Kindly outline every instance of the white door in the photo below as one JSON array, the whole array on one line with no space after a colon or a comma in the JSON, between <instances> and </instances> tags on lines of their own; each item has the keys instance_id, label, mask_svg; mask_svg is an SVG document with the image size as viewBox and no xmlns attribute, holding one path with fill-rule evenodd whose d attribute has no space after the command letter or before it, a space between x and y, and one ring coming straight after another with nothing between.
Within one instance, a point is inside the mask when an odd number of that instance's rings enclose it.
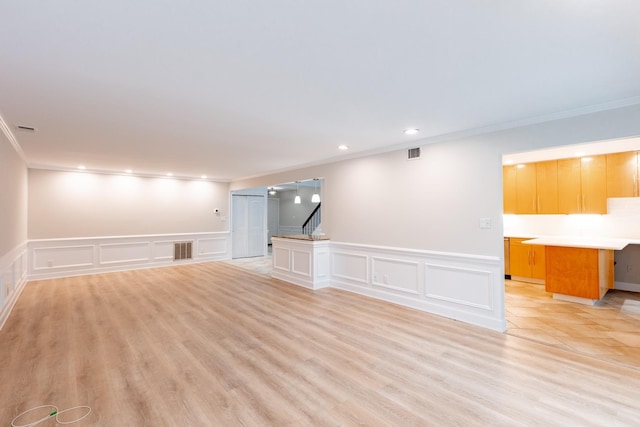
<instances>
[{"instance_id":1,"label":"white door","mask_svg":"<svg viewBox=\"0 0 640 427\"><path fill-rule=\"evenodd\" d=\"M264 236L265 238L264 221L265 210L264 199L262 196L232 195L232 207L233 211L232 218L232 258L240 258L258 256L263 256L265 247Z\"/></svg>"},{"instance_id":2,"label":"white door","mask_svg":"<svg viewBox=\"0 0 640 427\"><path fill-rule=\"evenodd\" d=\"M275 235L279 235L279 199L275 198L268 198L268 211L267 215L268 227L268 243L271 244L271 238Z\"/></svg>"}]
</instances>

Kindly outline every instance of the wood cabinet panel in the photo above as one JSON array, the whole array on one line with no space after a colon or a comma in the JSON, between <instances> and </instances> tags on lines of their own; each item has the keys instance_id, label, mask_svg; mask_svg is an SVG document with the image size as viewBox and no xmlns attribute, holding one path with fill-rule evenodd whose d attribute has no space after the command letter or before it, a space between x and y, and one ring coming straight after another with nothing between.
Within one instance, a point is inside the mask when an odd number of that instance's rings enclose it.
<instances>
[{"instance_id":1,"label":"wood cabinet panel","mask_svg":"<svg viewBox=\"0 0 640 427\"><path fill-rule=\"evenodd\" d=\"M536 163L536 180L537 202L537 213L542 214L554 214L558 213L558 169L556 160L541 162Z\"/></svg>"},{"instance_id":2,"label":"wood cabinet panel","mask_svg":"<svg viewBox=\"0 0 640 427\"><path fill-rule=\"evenodd\" d=\"M599 299L598 249L593 249L547 246L546 251L546 257L553 260L553 262L549 262L547 268L547 275L545 283L545 290L549 292L591 299Z\"/></svg>"},{"instance_id":3,"label":"wood cabinet panel","mask_svg":"<svg viewBox=\"0 0 640 427\"><path fill-rule=\"evenodd\" d=\"M581 199L582 204L581 209L582 213L606 214L607 210L607 181L606 158L604 155L597 156L583 157L581 160Z\"/></svg>"},{"instance_id":4,"label":"wood cabinet panel","mask_svg":"<svg viewBox=\"0 0 640 427\"><path fill-rule=\"evenodd\" d=\"M516 173L517 175L516 165L510 165L506 166L503 166L503 212L509 214L516 214L517 205L516 200L517 196Z\"/></svg>"},{"instance_id":5,"label":"wood cabinet panel","mask_svg":"<svg viewBox=\"0 0 640 427\"><path fill-rule=\"evenodd\" d=\"M545 280L545 251L544 246L523 244L522 242L530 239L520 238L510 238L510 273L512 277L515 276L523 278L529 278Z\"/></svg>"},{"instance_id":6,"label":"wood cabinet panel","mask_svg":"<svg viewBox=\"0 0 640 427\"><path fill-rule=\"evenodd\" d=\"M545 247L538 245L528 245L531 246L531 277L537 279L544 280L546 275L545 252Z\"/></svg>"},{"instance_id":7,"label":"wood cabinet panel","mask_svg":"<svg viewBox=\"0 0 640 427\"><path fill-rule=\"evenodd\" d=\"M517 166L517 177L516 181L517 185L517 213L522 214L533 214L537 213L536 171L536 163L531 163L529 164L521 164Z\"/></svg>"},{"instance_id":8,"label":"wood cabinet panel","mask_svg":"<svg viewBox=\"0 0 640 427\"><path fill-rule=\"evenodd\" d=\"M552 293L573 296L595 300L599 300L606 294L607 290L613 288L614 284L613 268L614 264L613 250L565 247L547 246L545 250L548 261L546 266L545 285L545 290Z\"/></svg>"},{"instance_id":9,"label":"wood cabinet panel","mask_svg":"<svg viewBox=\"0 0 640 427\"><path fill-rule=\"evenodd\" d=\"M531 276L530 258L529 247L526 245L515 242L516 239L511 239L510 244L510 273L512 276L527 277Z\"/></svg>"},{"instance_id":10,"label":"wood cabinet panel","mask_svg":"<svg viewBox=\"0 0 640 427\"><path fill-rule=\"evenodd\" d=\"M607 197L634 197L639 195L637 186L638 172L638 156L637 152L623 152L623 153L606 154L607 193Z\"/></svg>"},{"instance_id":11,"label":"wood cabinet panel","mask_svg":"<svg viewBox=\"0 0 640 427\"><path fill-rule=\"evenodd\" d=\"M563 159L557 161L558 169L558 212L563 214L582 213L589 213L602 214L606 213L607 181L606 156L591 156L591 157Z\"/></svg>"},{"instance_id":12,"label":"wood cabinet panel","mask_svg":"<svg viewBox=\"0 0 640 427\"><path fill-rule=\"evenodd\" d=\"M581 208L580 198L581 196L581 190L580 159L575 158L569 159L561 159L557 161L558 183L558 212L562 214L581 213Z\"/></svg>"}]
</instances>

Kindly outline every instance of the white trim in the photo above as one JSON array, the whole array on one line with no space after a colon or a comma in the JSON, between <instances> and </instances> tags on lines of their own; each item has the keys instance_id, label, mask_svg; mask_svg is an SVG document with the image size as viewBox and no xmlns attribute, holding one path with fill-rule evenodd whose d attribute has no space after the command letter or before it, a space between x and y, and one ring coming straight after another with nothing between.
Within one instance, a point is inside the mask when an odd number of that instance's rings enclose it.
<instances>
[{"instance_id":1,"label":"white trim","mask_svg":"<svg viewBox=\"0 0 640 427\"><path fill-rule=\"evenodd\" d=\"M615 282L614 287L614 289L618 290L634 292L640 292L640 284L635 283L619 282Z\"/></svg>"},{"instance_id":2,"label":"white trim","mask_svg":"<svg viewBox=\"0 0 640 427\"><path fill-rule=\"evenodd\" d=\"M122 236L110 236L52 239L35 239L28 242L29 267L28 276L29 280L46 279L149 268L230 259L229 242L230 232L205 232L201 233L163 234ZM173 242L193 241L192 259L173 261Z\"/></svg>"},{"instance_id":3,"label":"white trim","mask_svg":"<svg viewBox=\"0 0 640 427\"><path fill-rule=\"evenodd\" d=\"M498 257L479 255L399 248L336 242L332 241L330 247L333 259L336 255L345 254L366 259L367 271L361 271L362 260L354 268L340 267L349 270L351 275L335 271L336 263L332 262L331 275L331 286L337 288L398 304L495 330L506 331L506 321L504 305L504 285L502 260ZM380 276L388 275L389 286L380 286ZM419 265L417 272L401 267L408 265ZM388 265L372 262L373 259L385 260ZM412 292L414 281L418 281L417 287L418 293ZM341 261L348 262L346 257ZM378 270L386 267L386 271Z\"/></svg>"},{"instance_id":4,"label":"white trim","mask_svg":"<svg viewBox=\"0 0 640 427\"><path fill-rule=\"evenodd\" d=\"M2 329L25 286L27 282L27 242L19 245L0 258L0 329Z\"/></svg>"},{"instance_id":5,"label":"white trim","mask_svg":"<svg viewBox=\"0 0 640 427\"><path fill-rule=\"evenodd\" d=\"M498 257L365 245L327 241L305 241L283 238L274 238L274 265L272 277L312 289L328 286L398 304L502 332L507 329L504 302L504 277L502 259ZM304 247L313 258L310 264L315 268L310 277L291 271L291 252L302 251ZM328 277L318 282L318 267L327 256L330 260Z\"/></svg>"},{"instance_id":6,"label":"white trim","mask_svg":"<svg viewBox=\"0 0 640 427\"><path fill-rule=\"evenodd\" d=\"M16 152L21 158L27 167L29 167L29 163L18 141L3 117L0 114L0 128L13 147Z\"/></svg>"}]
</instances>

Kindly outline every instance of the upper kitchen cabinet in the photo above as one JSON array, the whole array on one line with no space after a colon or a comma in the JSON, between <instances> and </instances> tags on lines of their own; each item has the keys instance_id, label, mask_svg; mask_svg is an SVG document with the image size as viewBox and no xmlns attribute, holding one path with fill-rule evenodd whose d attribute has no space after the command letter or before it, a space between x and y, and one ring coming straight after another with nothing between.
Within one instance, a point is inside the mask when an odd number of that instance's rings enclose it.
<instances>
[{"instance_id":1,"label":"upper kitchen cabinet","mask_svg":"<svg viewBox=\"0 0 640 427\"><path fill-rule=\"evenodd\" d=\"M558 213L558 166L556 160L535 163L536 165L536 186L537 190L536 209L538 214L554 214Z\"/></svg>"},{"instance_id":2,"label":"upper kitchen cabinet","mask_svg":"<svg viewBox=\"0 0 640 427\"><path fill-rule=\"evenodd\" d=\"M534 163L517 165L516 181L517 195L516 202L517 204L516 213L521 214L533 214L537 213L536 174L536 164Z\"/></svg>"},{"instance_id":3,"label":"upper kitchen cabinet","mask_svg":"<svg viewBox=\"0 0 640 427\"><path fill-rule=\"evenodd\" d=\"M503 166L503 212L509 214L515 214L517 210L517 190L516 179L517 169L515 165L510 165L506 166Z\"/></svg>"},{"instance_id":4,"label":"upper kitchen cabinet","mask_svg":"<svg viewBox=\"0 0 640 427\"><path fill-rule=\"evenodd\" d=\"M558 213L557 170L557 160L543 162L503 166L503 193L504 213L527 214L551 214Z\"/></svg>"},{"instance_id":5,"label":"upper kitchen cabinet","mask_svg":"<svg viewBox=\"0 0 640 427\"><path fill-rule=\"evenodd\" d=\"M639 196L638 183L638 156L637 152L623 152L619 153L607 154L606 157L607 179L606 178L607 186L606 191L608 197L634 197Z\"/></svg>"},{"instance_id":6,"label":"upper kitchen cabinet","mask_svg":"<svg viewBox=\"0 0 640 427\"><path fill-rule=\"evenodd\" d=\"M607 183L607 168L606 156L602 155L581 158L563 159L557 161L558 173L558 207L559 213L567 214L576 213L585 213L602 214L606 213Z\"/></svg>"}]
</instances>

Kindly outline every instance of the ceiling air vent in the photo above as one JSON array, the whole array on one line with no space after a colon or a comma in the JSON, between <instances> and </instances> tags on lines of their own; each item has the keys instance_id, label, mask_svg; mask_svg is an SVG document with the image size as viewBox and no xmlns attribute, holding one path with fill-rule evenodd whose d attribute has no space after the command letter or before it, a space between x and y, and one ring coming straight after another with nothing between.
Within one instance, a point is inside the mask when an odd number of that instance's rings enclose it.
<instances>
[{"instance_id":1,"label":"ceiling air vent","mask_svg":"<svg viewBox=\"0 0 640 427\"><path fill-rule=\"evenodd\" d=\"M18 131L29 132L34 133L36 129L34 127L19 125L17 125L16 128Z\"/></svg>"},{"instance_id":2,"label":"ceiling air vent","mask_svg":"<svg viewBox=\"0 0 640 427\"><path fill-rule=\"evenodd\" d=\"M417 148L412 148L408 149L408 160L415 160L420 159L421 155L421 151L420 147L415 147Z\"/></svg>"}]
</instances>

